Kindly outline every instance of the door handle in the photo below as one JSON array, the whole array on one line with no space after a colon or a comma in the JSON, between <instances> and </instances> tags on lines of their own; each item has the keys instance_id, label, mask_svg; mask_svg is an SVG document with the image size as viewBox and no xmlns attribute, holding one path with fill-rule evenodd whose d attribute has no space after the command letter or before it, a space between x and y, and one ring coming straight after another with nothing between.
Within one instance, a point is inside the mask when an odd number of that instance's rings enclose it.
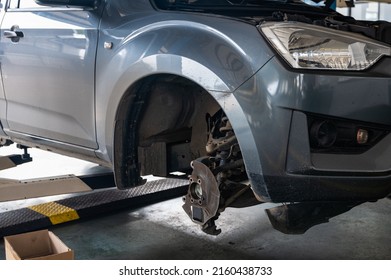
<instances>
[{"instance_id":1,"label":"door handle","mask_svg":"<svg viewBox=\"0 0 391 280\"><path fill-rule=\"evenodd\" d=\"M5 38L11 39L11 41L15 43L19 42L20 38L22 38L24 37L24 33L22 31L18 31L19 27L18 25L14 25L9 29L11 30L5 30L3 34Z\"/></svg>"},{"instance_id":2,"label":"door handle","mask_svg":"<svg viewBox=\"0 0 391 280\"><path fill-rule=\"evenodd\" d=\"M19 31L15 31L7 30L8 31L4 31L4 36L7 38L12 39L19 38L23 38L24 36L23 32Z\"/></svg>"}]
</instances>

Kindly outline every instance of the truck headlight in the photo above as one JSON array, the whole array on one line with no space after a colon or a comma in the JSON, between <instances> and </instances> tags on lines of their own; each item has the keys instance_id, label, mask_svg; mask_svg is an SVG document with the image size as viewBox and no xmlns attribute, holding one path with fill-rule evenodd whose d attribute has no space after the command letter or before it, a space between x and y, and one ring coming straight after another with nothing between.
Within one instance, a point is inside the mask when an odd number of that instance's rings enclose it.
<instances>
[{"instance_id":1,"label":"truck headlight","mask_svg":"<svg viewBox=\"0 0 391 280\"><path fill-rule=\"evenodd\" d=\"M319 26L301 23L283 22L269 22L260 25L259 28L275 49L293 68L310 69L345 70L363 70L368 68L378 61L383 56L391 56L391 48L387 45L354 33L335 30Z\"/></svg>"}]
</instances>

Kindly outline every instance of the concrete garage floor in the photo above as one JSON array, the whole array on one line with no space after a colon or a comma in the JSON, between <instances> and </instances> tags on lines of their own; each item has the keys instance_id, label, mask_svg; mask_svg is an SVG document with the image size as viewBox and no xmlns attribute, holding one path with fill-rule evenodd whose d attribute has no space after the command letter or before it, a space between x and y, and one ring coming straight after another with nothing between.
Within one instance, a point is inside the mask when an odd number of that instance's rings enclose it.
<instances>
[{"instance_id":1,"label":"concrete garage floor","mask_svg":"<svg viewBox=\"0 0 391 280\"><path fill-rule=\"evenodd\" d=\"M75 259L90 259L94 260L117 259L239 259L391 259L391 199L383 199L375 203L365 203L343 214L333 218L328 223L315 226L302 235L286 235L273 229L264 210L275 205L266 204L240 209L228 208L216 223L224 231L218 236L209 236L200 231L197 225L193 224L182 210L182 198L176 198L171 200L136 209L107 214L98 218L59 225L50 229L75 251ZM101 168L93 164L36 150L31 148L30 152L35 159L33 163L29 163L9 170L0 171L0 178L22 179L73 173L79 175L95 172ZM58 199L64 196L0 203L0 212L25 206ZM18 152L14 147L0 148L0 156ZM4 241L0 240L0 260L4 260Z\"/></svg>"}]
</instances>

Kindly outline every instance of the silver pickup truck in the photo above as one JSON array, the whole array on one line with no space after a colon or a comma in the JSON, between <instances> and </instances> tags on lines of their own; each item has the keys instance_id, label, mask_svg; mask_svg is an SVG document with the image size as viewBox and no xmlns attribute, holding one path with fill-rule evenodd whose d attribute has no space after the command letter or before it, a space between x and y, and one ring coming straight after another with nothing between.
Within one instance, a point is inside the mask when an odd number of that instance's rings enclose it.
<instances>
[{"instance_id":1,"label":"silver pickup truck","mask_svg":"<svg viewBox=\"0 0 391 280\"><path fill-rule=\"evenodd\" d=\"M136 187L144 183L143 174L166 176L179 170L189 175L189 192L184 198L184 209L191 219L209 233L218 233L214 222L225 207L233 205L246 195L242 206L250 205L253 197L259 202L282 202L290 205L318 203L327 208L330 202L352 205L385 197L391 192L391 23L359 21L328 9L332 1L327 0L324 7L308 5L297 0L1 0L0 14L1 32L0 58L1 68L0 91L0 144L7 145L14 142L29 147L34 147L88 160L112 168L118 189Z\"/></svg>"}]
</instances>

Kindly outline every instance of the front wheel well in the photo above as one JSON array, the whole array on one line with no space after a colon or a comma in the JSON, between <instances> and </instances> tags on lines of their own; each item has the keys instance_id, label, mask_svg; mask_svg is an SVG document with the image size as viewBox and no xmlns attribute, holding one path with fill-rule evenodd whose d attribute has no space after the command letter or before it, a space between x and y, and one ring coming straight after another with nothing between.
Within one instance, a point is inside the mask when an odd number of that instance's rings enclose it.
<instances>
[{"instance_id":1,"label":"front wheel well","mask_svg":"<svg viewBox=\"0 0 391 280\"><path fill-rule=\"evenodd\" d=\"M114 168L117 187L123 189L144 183L139 175L151 175L166 176L175 171L190 171L190 162L206 154L205 147L208 135L207 116L215 114L221 108L215 99L211 96L209 92L194 82L184 78L173 75L155 75L141 80L131 86L123 97L117 112L115 123L114 148Z\"/></svg>"},{"instance_id":2,"label":"front wheel well","mask_svg":"<svg viewBox=\"0 0 391 280\"><path fill-rule=\"evenodd\" d=\"M121 189L138 185L144 183L140 175L156 175L165 177L175 172L179 171L189 175L189 187L188 192L183 198L183 209L194 222L200 225L205 232L215 235L221 232L216 228L215 221L226 207L240 207L253 205L259 203L252 194L250 183L248 179L240 147L232 125L222 108L209 92L193 82L178 76L168 75L162 75L149 78L142 82L137 83L125 96L116 121L115 154L115 167L117 186Z\"/></svg>"}]
</instances>

